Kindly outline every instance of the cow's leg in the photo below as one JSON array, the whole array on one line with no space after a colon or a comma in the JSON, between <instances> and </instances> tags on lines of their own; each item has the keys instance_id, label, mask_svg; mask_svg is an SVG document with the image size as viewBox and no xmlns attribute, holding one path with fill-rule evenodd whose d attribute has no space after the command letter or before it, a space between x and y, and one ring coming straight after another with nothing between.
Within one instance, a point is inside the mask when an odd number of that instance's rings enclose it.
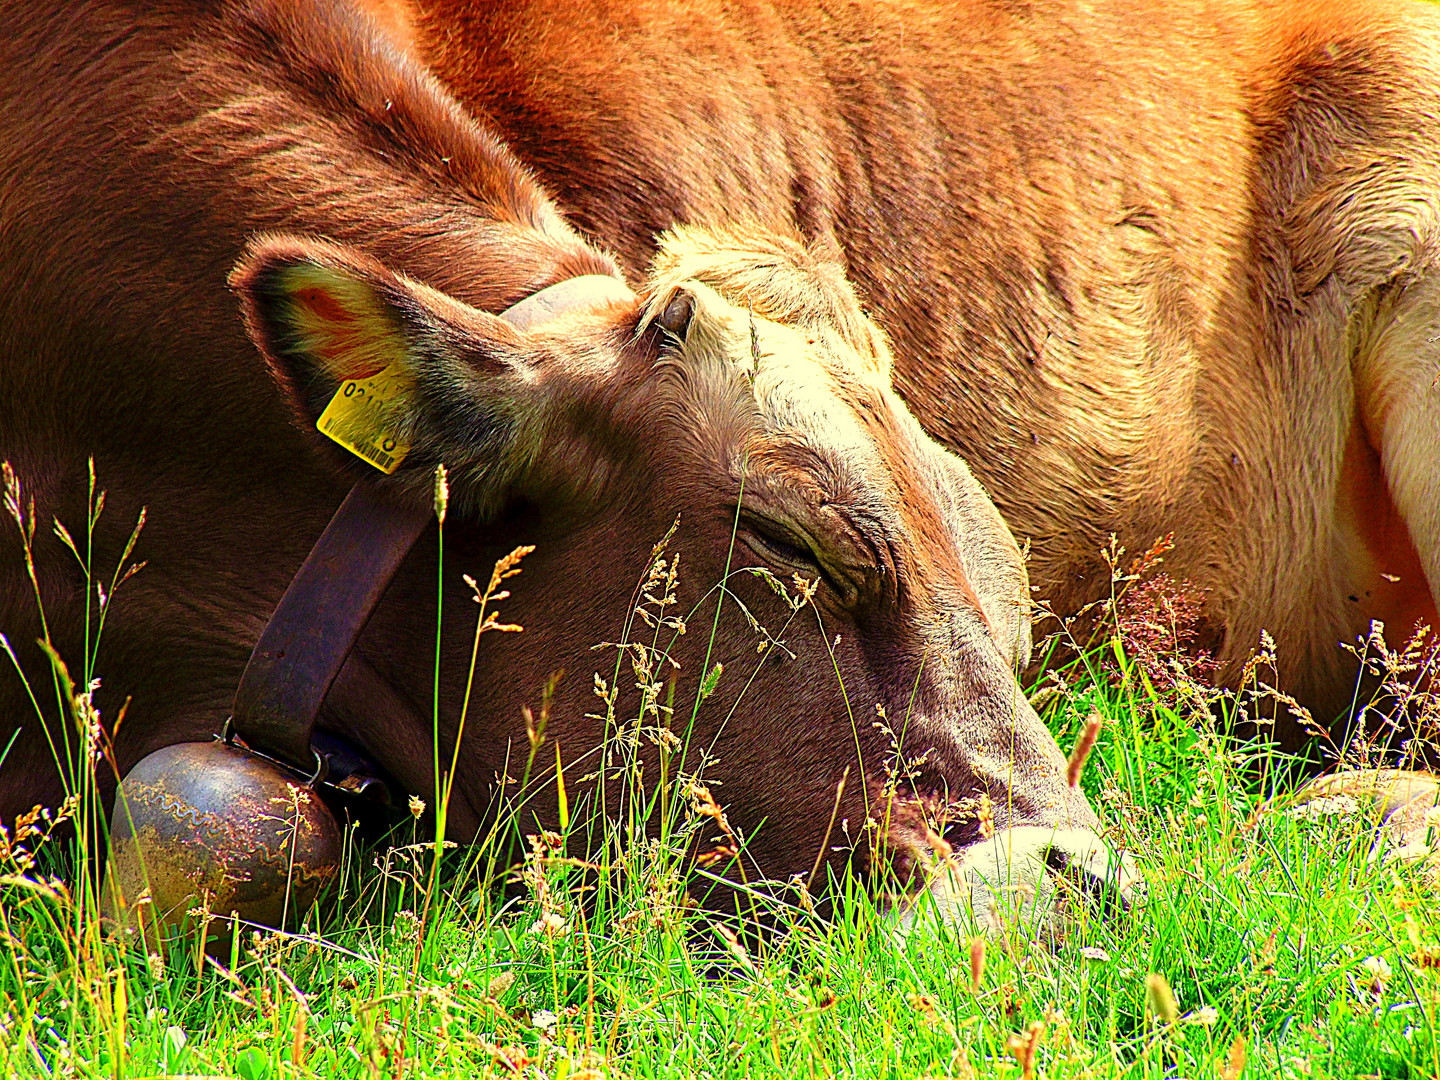
<instances>
[{"instance_id":1,"label":"cow's leg","mask_svg":"<svg viewBox=\"0 0 1440 1080\"><path fill-rule=\"evenodd\" d=\"M1399 579L1387 610L1376 613L1386 617L1392 641L1406 637L1420 620L1440 631L1435 612L1440 605L1440 267L1396 280L1381 292L1370 327L1353 358L1358 417L1368 443L1377 456L1384 485L1371 496L1366 540L1378 571Z\"/></svg>"}]
</instances>

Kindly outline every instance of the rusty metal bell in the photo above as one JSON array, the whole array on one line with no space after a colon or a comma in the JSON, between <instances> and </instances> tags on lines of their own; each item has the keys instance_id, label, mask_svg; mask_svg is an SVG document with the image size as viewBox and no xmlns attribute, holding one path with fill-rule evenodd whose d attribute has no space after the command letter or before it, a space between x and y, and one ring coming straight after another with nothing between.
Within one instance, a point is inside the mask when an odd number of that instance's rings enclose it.
<instances>
[{"instance_id":1,"label":"rusty metal bell","mask_svg":"<svg viewBox=\"0 0 1440 1080\"><path fill-rule=\"evenodd\" d=\"M342 837L332 812L312 789L274 763L243 748L218 741L171 745L146 756L125 776L118 789L112 818L104 895L109 912L124 928L141 931L151 949L161 937L183 926L198 928L197 908L216 919L206 930L229 939L229 916L277 929L296 922L339 871Z\"/></svg>"}]
</instances>

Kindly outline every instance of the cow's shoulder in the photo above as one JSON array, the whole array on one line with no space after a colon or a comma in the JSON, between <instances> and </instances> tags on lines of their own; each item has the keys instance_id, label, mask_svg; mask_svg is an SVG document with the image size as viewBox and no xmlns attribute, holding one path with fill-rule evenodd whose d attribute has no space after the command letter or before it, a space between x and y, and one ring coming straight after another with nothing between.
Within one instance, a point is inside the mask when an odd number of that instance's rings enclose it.
<instances>
[{"instance_id":1,"label":"cow's shoulder","mask_svg":"<svg viewBox=\"0 0 1440 1080\"><path fill-rule=\"evenodd\" d=\"M1421 2L1297 3L1284 12L1272 12L1271 50L1251 76L1247 105L1257 134L1253 193L1259 224L1270 229L1292 282L1282 283L1299 304L1319 289L1337 289L1351 302L1420 261L1428 261L1440 240L1440 50L1440 6Z\"/></svg>"}]
</instances>

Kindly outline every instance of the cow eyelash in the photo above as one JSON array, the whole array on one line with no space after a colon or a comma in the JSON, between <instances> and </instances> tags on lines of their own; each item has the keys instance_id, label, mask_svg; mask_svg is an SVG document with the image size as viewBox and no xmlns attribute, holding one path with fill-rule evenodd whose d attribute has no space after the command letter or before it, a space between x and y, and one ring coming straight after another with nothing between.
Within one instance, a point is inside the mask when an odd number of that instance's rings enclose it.
<instances>
[{"instance_id":1,"label":"cow eyelash","mask_svg":"<svg viewBox=\"0 0 1440 1080\"><path fill-rule=\"evenodd\" d=\"M761 546L778 560L791 566L808 570L824 581L838 592L842 592L821 564L812 549L787 529L770 522L751 518L746 520L747 531L758 541Z\"/></svg>"},{"instance_id":2,"label":"cow eyelash","mask_svg":"<svg viewBox=\"0 0 1440 1080\"><path fill-rule=\"evenodd\" d=\"M764 547L783 561L816 565L815 558L808 548L797 547L778 532L751 524L751 531Z\"/></svg>"}]
</instances>

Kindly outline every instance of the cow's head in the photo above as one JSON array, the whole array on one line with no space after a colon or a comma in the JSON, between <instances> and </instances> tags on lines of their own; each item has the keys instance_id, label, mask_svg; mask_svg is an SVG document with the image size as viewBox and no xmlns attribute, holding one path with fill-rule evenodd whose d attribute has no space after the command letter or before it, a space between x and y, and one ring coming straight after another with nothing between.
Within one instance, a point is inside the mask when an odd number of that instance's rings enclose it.
<instances>
[{"instance_id":1,"label":"cow's head","mask_svg":"<svg viewBox=\"0 0 1440 1080\"><path fill-rule=\"evenodd\" d=\"M1016 685L1030 650L1027 575L1015 541L963 462L928 438L891 388L886 339L863 315L840 269L785 240L686 231L666 243L644 295L562 315L525 331L399 275L349 248L279 237L257 242L235 275L252 335L310 428L344 381L387 369L399 376L383 405L388 426L410 451L391 481L428 501L436 465L447 466L451 491L445 568L458 587L461 570L483 580L494 558L521 542L535 544L504 613L525 623L525 634L489 637L481 644L451 823L474 831L507 798L530 753L522 708L537 709L542 683L564 668L548 706L547 738L560 743L572 789L604 736L593 674L624 688L616 718L633 717L634 655L592 650L622 636L667 650L679 667L658 663L651 677L665 686L657 719L689 743L687 769L705 757L705 779L743 837L744 876L784 880L855 851L870 870L878 851L910 868L952 848L983 878L1007 880L1012 856L1039 874L1104 875L1092 810L1065 778L1065 760ZM377 669L428 718L435 623L433 562L398 580L361 645ZM430 791L428 721L397 737L393 716L384 732L354 721L350 733L417 790ZM442 727L452 739L470 653L464 590L446 605L447 644L442 655ZM685 621L687 632L634 615L653 544L679 521L668 555L680 559L676 604L649 612ZM551 784L524 807L526 822L554 823L555 786ZM638 740L652 782L663 736L651 730ZM717 663L724 672L698 712L692 703ZM361 474L370 468L336 449L337 460Z\"/></svg>"}]
</instances>

